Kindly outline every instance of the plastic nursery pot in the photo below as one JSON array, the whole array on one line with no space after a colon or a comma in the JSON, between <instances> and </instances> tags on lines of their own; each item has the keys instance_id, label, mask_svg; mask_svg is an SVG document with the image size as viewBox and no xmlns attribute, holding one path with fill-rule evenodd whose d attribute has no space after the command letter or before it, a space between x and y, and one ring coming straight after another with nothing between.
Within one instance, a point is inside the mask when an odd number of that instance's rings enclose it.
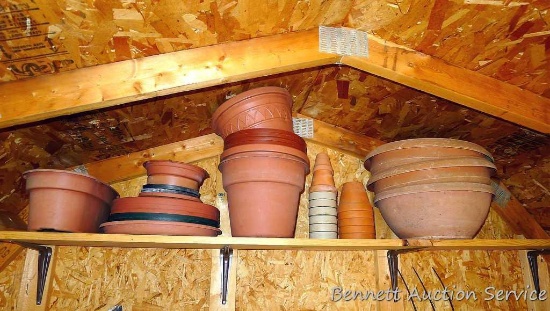
<instances>
[{"instance_id":1,"label":"plastic nursery pot","mask_svg":"<svg viewBox=\"0 0 550 311\"><path fill-rule=\"evenodd\" d=\"M296 223L300 195L304 189L305 177L309 169L309 163L302 158L275 152L245 152L226 157L221 161L219 168L222 173L223 186L227 193L228 205L232 236L265 237L293 237Z\"/></svg>"},{"instance_id":2,"label":"plastic nursery pot","mask_svg":"<svg viewBox=\"0 0 550 311\"><path fill-rule=\"evenodd\" d=\"M214 206L198 202L187 200L162 197L149 197L144 196L140 197L130 197L120 198L114 201L111 211L112 214L119 213L161 213L193 216L216 220L219 222L220 213L218 209Z\"/></svg>"},{"instance_id":3,"label":"plastic nursery pot","mask_svg":"<svg viewBox=\"0 0 550 311\"><path fill-rule=\"evenodd\" d=\"M119 221L103 223L101 226L105 233L112 234L131 234L154 235L171 235L194 236L218 236L221 232L219 229L214 227L194 224L186 223L169 222L161 221L150 221L144 220L142 221Z\"/></svg>"},{"instance_id":4,"label":"plastic nursery pot","mask_svg":"<svg viewBox=\"0 0 550 311\"><path fill-rule=\"evenodd\" d=\"M27 230L32 231L44 230L49 231L82 232L89 233L98 232L100 224L107 220L110 210L110 205L119 194L110 186L93 177L86 175L69 171L44 169L26 171L23 176L26 180L26 188L30 198L28 222Z\"/></svg>"},{"instance_id":5,"label":"plastic nursery pot","mask_svg":"<svg viewBox=\"0 0 550 311\"><path fill-rule=\"evenodd\" d=\"M242 93L232 98L225 102L217 108L212 117L212 127L215 133L224 138L234 132L250 128L267 128L284 130L293 132L293 128L291 111L292 103L292 97L286 89L275 87L260 87Z\"/></svg>"},{"instance_id":6,"label":"plastic nursery pot","mask_svg":"<svg viewBox=\"0 0 550 311\"><path fill-rule=\"evenodd\" d=\"M377 192L388 190L398 187L427 183L450 182L468 182L490 184L490 176L495 173L496 169L495 165L488 160L477 157L460 157L458 158L449 158L411 163L398 166L380 172L372 176L367 184L368 189Z\"/></svg>"},{"instance_id":7,"label":"plastic nursery pot","mask_svg":"<svg viewBox=\"0 0 550 311\"><path fill-rule=\"evenodd\" d=\"M460 157L478 157L485 158L494 163L494 160L489 152L479 145L469 142L455 139L437 138L422 138L416 139L402 140L382 145L374 150L366 156L364 164L365 168L373 174L376 174L381 171L389 169L394 166L423 161L435 160L443 158Z\"/></svg>"},{"instance_id":8,"label":"plastic nursery pot","mask_svg":"<svg viewBox=\"0 0 550 311\"><path fill-rule=\"evenodd\" d=\"M494 190L490 185L470 183L435 183L409 186L386 191L376 195L375 202L387 224L398 237L404 239L470 239L475 236L486 220L489 210Z\"/></svg>"},{"instance_id":9,"label":"plastic nursery pot","mask_svg":"<svg viewBox=\"0 0 550 311\"><path fill-rule=\"evenodd\" d=\"M208 173L203 169L197 166L181 162L158 160L150 160L143 164L147 172L148 177L147 182L149 184L162 184L171 185L198 190L203 183L205 179L209 177Z\"/></svg>"}]
</instances>

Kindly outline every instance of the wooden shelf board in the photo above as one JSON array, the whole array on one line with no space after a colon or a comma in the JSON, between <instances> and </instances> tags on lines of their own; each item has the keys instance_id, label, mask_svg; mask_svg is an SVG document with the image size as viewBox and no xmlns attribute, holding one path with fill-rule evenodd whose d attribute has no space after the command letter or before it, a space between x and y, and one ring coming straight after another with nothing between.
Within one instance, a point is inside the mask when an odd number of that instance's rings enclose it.
<instances>
[{"instance_id":1,"label":"wooden shelf board","mask_svg":"<svg viewBox=\"0 0 550 311\"><path fill-rule=\"evenodd\" d=\"M234 249L251 250L384 250L416 248L432 251L443 250L525 250L550 249L550 239L521 239L487 240L476 239L472 240L408 240L390 239L338 240L306 239L272 238L245 238L223 237L173 236L147 235L99 234L75 233L30 232L22 231L0 231L0 241L9 242L22 242L47 245L70 246L105 247L152 248L178 248L201 249L217 249L227 245Z\"/></svg>"}]
</instances>

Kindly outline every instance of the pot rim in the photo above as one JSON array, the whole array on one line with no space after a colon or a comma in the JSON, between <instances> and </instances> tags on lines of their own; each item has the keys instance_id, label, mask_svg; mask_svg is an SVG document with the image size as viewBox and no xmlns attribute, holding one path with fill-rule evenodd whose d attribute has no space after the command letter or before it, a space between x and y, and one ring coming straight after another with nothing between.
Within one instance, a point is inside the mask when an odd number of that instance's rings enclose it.
<instances>
[{"instance_id":1,"label":"pot rim","mask_svg":"<svg viewBox=\"0 0 550 311\"><path fill-rule=\"evenodd\" d=\"M199 174L204 175L203 176L202 180L206 179L210 177L207 171L199 166L183 162L170 160L149 160L143 163L143 167L148 171L147 165L162 166L168 166L191 171L195 172ZM149 177L149 172L148 175Z\"/></svg>"},{"instance_id":2,"label":"pot rim","mask_svg":"<svg viewBox=\"0 0 550 311\"><path fill-rule=\"evenodd\" d=\"M153 211L155 206L163 205L163 208L184 212L180 209L185 208L196 210L194 213L206 216L209 214L215 214L218 219L220 215L219 209L215 206L203 203L203 202L170 197L150 196L139 196L137 197L129 197L119 198L113 201L111 208L111 212L114 212L115 207L123 208L126 207L133 207L137 204L151 204ZM124 206L119 207L121 203ZM211 213L208 212L209 209Z\"/></svg>"},{"instance_id":3,"label":"pot rim","mask_svg":"<svg viewBox=\"0 0 550 311\"><path fill-rule=\"evenodd\" d=\"M181 223L164 221L144 220L129 220L127 221L119 221L105 222L100 225L100 228L111 226L128 225L132 224L143 225L150 225L167 226L184 227L188 227L207 230L217 232L217 236L223 232L219 229L214 227L208 226L189 223Z\"/></svg>"},{"instance_id":4,"label":"pot rim","mask_svg":"<svg viewBox=\"0 0 550 311\"><path fill-rule=\"evenodd\" d=\"M454 191L463 191L482 192L489 193L494 196L495 190L491 185L482 184L478 183L458 182L448 182L446 183L437 183L421 184L401 187L381 192L375 195L374 203L390 198L398 196L419 193L431 192Z\"/></svg>"},{"instance_id":5,"label":"pot rim","mask_svg":"<svg viewBox=\"0 0 550 311\"><path fill-rule=\"evenodd\" d=\"M496 173L496 166L491 162L482 158L474 157L459 157L457 158L444 158L437 160L433 160L409 163L393 167L379 172L375 174L372 174L367 183L367 187L382 179L412 172L442 168L461 167L485 167L490 169L491 176Z\"/></svg>"},{"instance_id":6,"label":"pot rim","mask_svg":"<svg viewBox=\"0 0 550 311\"><path fill-rule=\"evenodd\" d=\"M401 140L384 144L373 150L366 156L364 162L375 156L383 153L395 150L412 148L435 147L462 149L470 150L478 152L490 158L493 163L494 159L490 153L484 148L477 144L467 141L449 138L419 138L415 139L411 139Z\"/></svg>"},{"instance_id":7,"label":"pot rim","mask_svg":"<svg viewBox=\"0 0 550 311\"><path fill-rule=\"evenodd\" d=\"M292 97L288 90L284 88L279 87L275 86L266 86L262 87L259 87L247 90L238 94L222 103L214 112L212 116L211 125L212 129L217 133L218 127L217 122L221 115L236 104L242 101L247 100L253 97L267 94L272 93L280 94L288 97L289 106L292 107Z\"/></svg>"},{"instance_id":8,"label":"pot rim","mask_svg":"<svg viewBox=\"0 0 550 311\"><path fill-rule=\"evenodd\" d=\"M245 145L241 145L224 150L220 156L221 161L233 155L241 153L252 152L269 152L285 154L291 155L302 159L308 163L308 168L310 162L308 157L306 153L298 149L291 147L282 145L264 144L247 144Z\"/></svg>"},{"instance_id":9,"label":"pot rim","mask_svg":"<svg viewBox=\"0 0 550 311\"><path fill-rule=\"evenodd\" d=\"M67 170L51 169L34 169L25 171L22 175L24 179L28 179L29 175L36 173L40 173L42 172L46 173L50 172L57 173L62 173L77 176L84 177L96 182L106 187L110 190L115 194L115 198L120 197L120 194L110 185L93 176L86 174ZM50 188L55 189L58 187L53 187L47 185L39 188ZM81 192L83 191L73 190L76 191ZM71 188L67 190L72 190Z\"/></svg>"}]
</instances>

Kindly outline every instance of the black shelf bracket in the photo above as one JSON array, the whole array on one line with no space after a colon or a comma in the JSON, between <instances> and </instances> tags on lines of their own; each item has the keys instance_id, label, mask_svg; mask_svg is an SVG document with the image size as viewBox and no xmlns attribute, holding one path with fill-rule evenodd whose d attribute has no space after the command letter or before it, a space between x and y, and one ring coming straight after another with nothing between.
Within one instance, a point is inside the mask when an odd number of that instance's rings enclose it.
<instances>
[{"instance_id":1,"label":"black shelf bracket","mask_svg":"<svg viewBox=\"0 0 550 311\"><path fill-rule=\"evenodd\" d=\"M229 246L224 246L220 251L220 256L222 268L222 275L221 277L222 283L221 300L223 306L227 303L228 288L229 274L230 266L232 261L233 253L233 249Z\"/></svg>"},{"instance_id":2,"label":"black shelf bracket","mask_svg":"<svg viewBox=\"0 0 550 311\"><path fill-rule=\"evenodd\" d=\"M421 248L410 248L412 249L407 249L389 250L387 253L387 257L389 269L391 284L391 290L394 291L397 289L397 285L398 269L399 269L398 264L398 255L410 252L415 252L421 250Z\"/></svg>"},{"instance_id":3,"label":"black shelf bracket","mask_svg":"<svg viewBox=\"0 0 550 311\"><path fill-rule=\"evenodd\" d=\"M538 270L538 256L542 254L549 254L550 250L538 250L534 251L528 251L527 253L527 257L531 274L533 283L537 294L540 293L540 282Z\"/></svg>"},{"instance_id":4,"label":"black shelf bracket","mask_svg":"<svg viewBox=\"0 0 550 311\"><path fill-rule=\"evenodd\" d=\"M52 248L48 246L39 245L30 243L20 242L11 242L17 244L29 249L35 250L39 252L38 265L38 278L36 302L36 305L41 305L44 292L47 275L49 268L52 256Z\"/></svg>"}]
</instances>

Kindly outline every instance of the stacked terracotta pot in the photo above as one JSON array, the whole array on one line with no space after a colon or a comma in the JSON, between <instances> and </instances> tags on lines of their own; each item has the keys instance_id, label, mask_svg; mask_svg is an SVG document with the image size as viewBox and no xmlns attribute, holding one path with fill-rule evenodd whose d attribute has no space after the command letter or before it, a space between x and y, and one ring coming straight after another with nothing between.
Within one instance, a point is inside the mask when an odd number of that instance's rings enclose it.
<instances>
[{"instance_id":1,"label":"stacked terracotta pot","mask_svg":"<svg viewBox=\"0 0 550 311\"><path fill-rule=\"evenodd\" d=\"M202 203L200 199L199 190L205 179L209 177L205 170L197 166L179 162L155 160L144 163L148 176L147 183L143 186L139 197L132 197L120 198L114 201L108 221L101 226L106 233L141 234L180 235L213 236L220 234L219 225L220 213L216 207Z\"/></svg>"},{"instance_id":2,"label":"stacked terracotta pot","mask_svg":"<svg viewBox=\"0 0 550 311\"><path fill-rule=\"evenodd\" d=\"M376 238L374 219L373 209L371 205L365 189L362 183L354 181L352 182L348 182L343 185L338 207L338 222L339 238L344 239L372 239Z\"/></svg>"},{"instance_id":3,"label":"stacked terracotta pot","mask_svg":"<svg viewBox=\"0 0 550 311\"><path fill-rule=\"evenodd\" d=\"M219 168L222 173L223 186L227 193L231 229L233 236L262 237L294 237L300 195L304 189L305 177L309 172L309 162L306 152L306 145L303 139L294 133L291 114L292 99L287 90L277 87L261 87L240 94L223 103L215 112L212 119L212 126L215 132L224 139L224 147Z\"/></svg>"},{"instance_id":4,"label":"stacked terracotta pot","mask_svg":"<svg viewBox=\"0 0 550 311\"><path fill-rule=\"evenodd\" d=\"M23 176L26 180L26 189L29 193L30 199L29 207L28 226L28 231L53 231L95 233L99 231L100 224L106 220L109 215L112 201L120 195L110 186L91 176L70 171L47 169L37 169L25 172Z\"/></svg>"},{"instance_id":5,"label":"stacked terracotta pot","mask_svg":"<svg viewBox=\"0 0 550 311\"><path fill-rule=\"evenodd\" d=\"M496 171L493 159L488 151L477 145L469 142L451 139L431 138L399 141L383 145L369 154L365 161L365 168L371 171L372 176L367 185L368 189L375 192L375 203L387 223L397 236L401 238L452 239L473 238L486 221L493 193L490 176Z\"/></svg>"},{"instance_id":6,"label":"stacked terracotta pot","mask_svg":"<svg viewBox=\"0 0 550 311\"><path fill-rule=\"evenodd\" d=\"M325 153L317 154L313 170L313 177L311 185L309 189L309 237L321 239L335 239L338 237L337 230L337 212L336 208L337 204L337 190L334 183L333 171L329 156Z\"/></svg>"}]
</instances>

